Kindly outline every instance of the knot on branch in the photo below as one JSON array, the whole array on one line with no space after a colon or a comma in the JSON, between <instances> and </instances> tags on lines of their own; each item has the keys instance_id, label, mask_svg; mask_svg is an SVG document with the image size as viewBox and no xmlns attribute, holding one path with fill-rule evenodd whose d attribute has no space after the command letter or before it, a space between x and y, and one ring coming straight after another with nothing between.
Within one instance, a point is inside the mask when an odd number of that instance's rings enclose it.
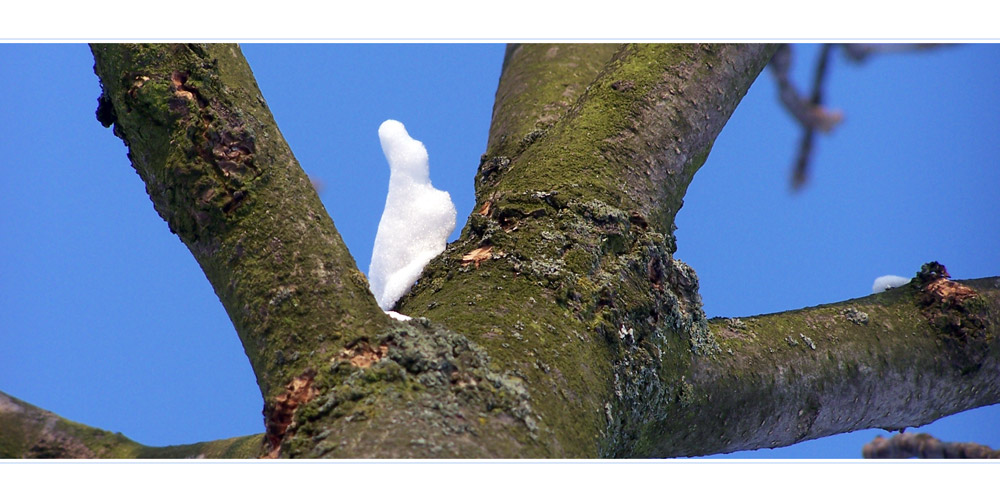
<instances>
[{"instance_id":1,"label":"knot on branch","mask_svg":"<svg viewBox=\"0 0 1000 502\"><path fill-rule=\"evenodd\" d=\"M174 71L171 75L171 88L175 97L170 101L171 109L180 112L186 108L182 105L183 101L197 101L200 107L208 104L206 99L202 96L198 89L192 85L187 85L188 77L188 73L184 71Z\"/></svg>"},{"instance_id":2,"label":"knot on branch","mask_svg":"<svg viewBox=\"0 0 1000 502\"><path fill-rule=\"evenodd\" d=\"M664 375L675 375L695 357L708 357L721 351L720 346L708 326L702 307L697 276L690 266L673 258L662 236L651 232L645 239L637 240L615 259L616 269L598 270L595 277L602 289L607 307L599 300L594 308L591 325L608 340L613 350L613 399L605 404L607 444L602 445L602 455L617 457L639 454L635 449L640 446L634 440L645 425L660 421L677 406L685 406L695 399L688 384L665 384Z\"/></svg>"}]
</instances>

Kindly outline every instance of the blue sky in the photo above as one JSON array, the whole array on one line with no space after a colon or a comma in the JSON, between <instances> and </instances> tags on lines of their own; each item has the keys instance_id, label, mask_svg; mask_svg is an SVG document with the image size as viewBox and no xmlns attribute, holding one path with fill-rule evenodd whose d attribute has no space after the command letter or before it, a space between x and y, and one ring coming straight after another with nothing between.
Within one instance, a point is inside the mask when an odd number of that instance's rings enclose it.
<instances>
[{"instance_id":1,"label":"blue sky","mask_svg":"<svg viewBox=\"0 0 1000 502\"><path fill-rule=\"evenodd\" d=\"M140 180L128 163L123 144L93 118L99 86L86 45L2 44L0 48L0 255L0 390L76 421L122 433L147 445L178 444L262 432L261 401L250 367L228 318L193 258L154 212ZM708 316L741 316L786 310L867 295L876 276L887 274L910 276L926 261L939 260L958 278L1000 275L1000 225L997 133L1000 129L1000 45L965 45L916 54L879 57L859 66L835 56L826 101L845 112L845 122L831 135L817 138L811 183L797 195L788 191L788 173L800 132L776 102L776 89L769 74L762 74L720 137L708 161L693 182L677 220L678 256L697 270ZM473 206L472 178L485 144L503 45L269 45L247 44L243 49L284 135L306 171L323 182L322 198L363 272L367 268L388 181L388 169L379 146L377 128L385 118L399 119L428 148L434 185L451 193L462 225ZM1000 407L994 406L939 420L925 429L947 440L978 441L1000 448ZM774 450L751 451L740 456L858 458L861 446L880 431L863 431ZM807 82L815 46L796 47L798 82Z\"/></svg>"}]
</instances>

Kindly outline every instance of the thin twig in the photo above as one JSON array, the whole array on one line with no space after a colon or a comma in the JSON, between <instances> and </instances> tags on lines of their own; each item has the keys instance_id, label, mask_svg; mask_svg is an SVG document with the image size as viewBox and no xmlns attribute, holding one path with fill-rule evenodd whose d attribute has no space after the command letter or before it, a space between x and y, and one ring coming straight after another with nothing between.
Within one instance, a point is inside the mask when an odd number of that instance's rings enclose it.
<instances>
[{"instance_id":1,"label":"thin twig","mask_svg":"<svg viewBox=\"0 0 1000 502\"><path fill-rule=\"evenodd\" d=\"M793 189L799 189L808 178L808 169L816 131L829 132L842 120L841 112L827 110L822 106L823 84L826 78L831 49L831 44L824 44L814 75L812 91L808 99L802 96L795 87L789 75L792 54L790 45L784 45L776 52L771 61L770 66L778 82L780 98L785 107L803 128L803 135L793 169L792 183Z\"/></svg>"},{"instance_id":2,"label":"thin twig","mask_svg":"<svg viewBox=\"0 0 1000 502\"><path fill-rule=\"evenodd\" d=\"M812 121L803 124L804 130L792 176L792 187L796 190L800 189L808 179L808 172L816 130L818 129L828 132L841 120L842 116L838 111L828 111L822 107L823 95L823 85L825 81L831 52L832 44L823 44L814 74L813 85L808 107L806 112L812 116Z\"/></svg>"}]
</instances>

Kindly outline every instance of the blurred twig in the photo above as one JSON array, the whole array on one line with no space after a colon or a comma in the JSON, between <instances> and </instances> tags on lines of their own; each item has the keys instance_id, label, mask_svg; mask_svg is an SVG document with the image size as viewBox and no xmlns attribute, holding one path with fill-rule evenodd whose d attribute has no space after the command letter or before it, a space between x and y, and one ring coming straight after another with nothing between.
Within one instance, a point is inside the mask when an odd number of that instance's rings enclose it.
<instances>
[{"instance_id":1,"label":"blurred twig","mask_svg":"<svg viewBox=\"0 0 1000 502\"><path fill-rule=\"evenodd\" d=\"M796 89L789 75L792 57L792 47L786 44L776 52L771 61L770 67L778 82L780 99L786 108L803 128L803 135L793 169L792 182L793 189L800 189L808 179L809 164L816 131L828 133L842 120L843 115L840 111L827 109L823 105L823 86L825 82L832 48L832 44L823 44L820 56L816 66L810 95L807 99Z\"/></svg>"},{"instance_id":2,"label":"blurred twig","mask_svg":"<svg viewBox=\"0 0 1000 502\"><path fill-rule=\"evenodd\" d=\"M803 132L792 173L791 183L794 190L798 190L808 181L810 164L816 132L830 133L842 120L844 115L838 110L826 108L823 104L823 88L827 79L829 62L834 46L839 45L848 59L860 63L875 55L920 51L949 46L945 44L924 43L926 44L823 44L814 72L811 93L807 99L795 86L790 77L790 70L793 57L793 47L788 44L782 45L774 55L769 66L777 81L780 99L783 105L802 127Z\"/></svg>"},{"instance_id":3,"label":"blurred twig","mask_svg":"<svg viewBox=\"0 0 1000 502\"><path fill-rule=\"evenodd\" d=\"M887 44L841 44L846 56L851 60L858 62L862 62L872 55L911 52L939 48L954 45L952 44L926 43L909 43Z\"/></svg>"}]
</instances>

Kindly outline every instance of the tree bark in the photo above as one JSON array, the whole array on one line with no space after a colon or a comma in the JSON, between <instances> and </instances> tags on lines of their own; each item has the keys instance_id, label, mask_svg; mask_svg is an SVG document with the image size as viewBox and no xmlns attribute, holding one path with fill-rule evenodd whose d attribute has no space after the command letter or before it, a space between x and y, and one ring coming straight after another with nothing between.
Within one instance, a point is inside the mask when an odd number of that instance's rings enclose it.
<instances>
[{"instance_id":1,"label":"tree bark","mask_svg":"<svg viewBox=\"0 0 1000 502\"><path fill-rule=\"evenodd\" d=\"M864 446L862 453L865 458L894 459L921 458L926 459L1000 459L1000 451L975 443L943 442L927 434L899 433L887 439L879 436Z\"/></svg>"},{"instance_id":2,"label":"tree bark","mask_svg":"<svg viewBox=\"0 0 1000 502\"><path fill-rule=\"evenodd\" d=\"M261 448L263 434L232 438L180 446L152 447L142 445L131 440L120 433L113 433L70 421L0 392L0 458L26 458L31 459L56 458L99 459L130 458L250 458L258 456Z\"/></svg>"},{"instance_id":3,"label":"tree bark","mask_svg":"<svg viewBox=\"0 0 1000 502\"><path fill-rule=\"evenodd\" d=\"M476 174L476 207L457 241L427 266L419 283L396 306L415 320L400 323L384 316L279 132L237 47L218 45L96 45L93 49L104 91L98 116L124 140L156 209L200 263L237 328L264 396L267 431L258 455L291 457L576 457L685 456L775 446L867 427L899 428L923 424L944 415L1000 401L997 279L980 280L964 290L940 274L908 287L844 303L740 320L706 320L694 270L674 258L673 222L687 188L727 120L775 49L764 45L555 45L509 46L499 84L487 150Z\"/></svg>"}]
</instances>

